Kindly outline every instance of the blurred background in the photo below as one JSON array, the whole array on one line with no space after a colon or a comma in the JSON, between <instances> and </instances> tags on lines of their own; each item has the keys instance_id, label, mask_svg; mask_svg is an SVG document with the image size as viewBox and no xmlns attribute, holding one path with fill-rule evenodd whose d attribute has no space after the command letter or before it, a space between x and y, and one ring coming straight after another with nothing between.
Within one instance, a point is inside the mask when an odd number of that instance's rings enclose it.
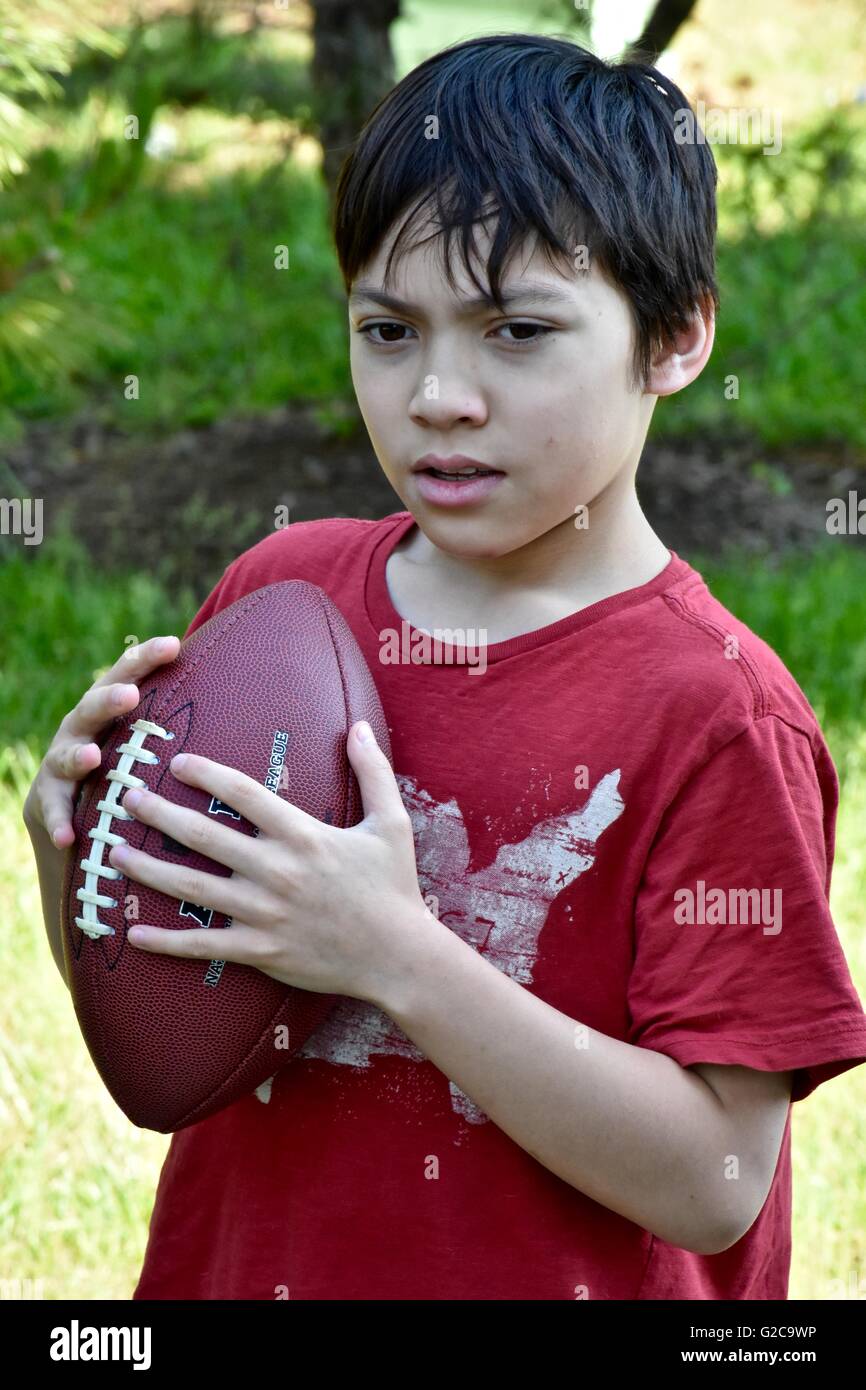
<instances>
[{"instance_id":1,"label":"blurred background","mask_svg":"<svg viewBox=\"0 0 866 1390\"><path fill-rule=\"evenodd\" d=\"M0 38L0 912L0 966L6 986L0 1006L0 1297L129 1299L140 1267L158 1172L168 1138L132 1128L97 1079L45 939L36 872L19 810L56 725L130 636L182 631L229 561L273 529L276 507L296 521L331 515L380 517L403 507L380 473L351 395L345 298L327 228L331 192L340 163L373 104L420 59L459 39L508 30L569 35L607 58L641 49L715 119L721 304L713 356L695 385L658 404L638 476L641 502L663 540L701 570L716 595L780 653L820 717L843 785L832 898L836 924L860 996L866 999L866 732L866 347L866 7L863 0L711 0L577 4L559 0L269 0L265 3L173 0L4 0ZM827 1084L794 1111L794 1242L790 1298L866 1298L866 1078L861 1068Z\"/></svg>"}]
</instances>

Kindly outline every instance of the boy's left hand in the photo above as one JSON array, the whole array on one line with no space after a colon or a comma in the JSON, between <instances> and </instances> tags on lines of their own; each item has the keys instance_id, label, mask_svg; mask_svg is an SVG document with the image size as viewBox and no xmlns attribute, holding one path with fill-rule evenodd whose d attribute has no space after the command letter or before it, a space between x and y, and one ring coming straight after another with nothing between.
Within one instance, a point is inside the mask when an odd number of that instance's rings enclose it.
<instances>
[{"instance_id":1,"label":"boy's left hand","mask_svg":"<svg viewBox=\"0 0 866 1390\"><path fill-rule=\"evenodd\" d=\"M108 860L130 878L181 900L186 899L231 917L231 927L216 934L208 929L169 930L135 924L129 935L133 945L159 953L203 959L217 958L253 966L283 983L314 992L331 993L378 1001L386 977L398 971L401 954L411 945L406 939L424 918L431 920L418 883L412 829L390 763L375 741L360 742L357 722L348 735L347 752L359 783L365 815L360 823L348 829L329 826L266 789L247 775L199 755L185 755L181 766L170 765L174 776L219 798L260 829L258 837L244 834L151 792L126 793L121 803L135 818L234 871L228 878L158 861L144 852L121 846L112 849Z\"/></svg>"}]
</instances>

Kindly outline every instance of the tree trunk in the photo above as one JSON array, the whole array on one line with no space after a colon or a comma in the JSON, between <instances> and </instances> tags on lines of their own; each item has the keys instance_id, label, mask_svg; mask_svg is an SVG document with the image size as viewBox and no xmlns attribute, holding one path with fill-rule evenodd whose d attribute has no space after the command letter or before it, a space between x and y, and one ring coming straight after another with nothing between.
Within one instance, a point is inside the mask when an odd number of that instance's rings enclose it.
<instances>
[{"instance_id":1,"label":"tree trunk","mask_svg":"<svg viewBox=\"0 0 866 1390\"><path fill-rule=\"evenodd\" d=\"M314 53L311 70L317 109L316 115L324 154L323 173L331 201L338 171L367 116L395 82L393 54L388 30L400 11L400 0L314 0Z\"/></svg>"},{"instance_id":2,"label":"tree trunk","mask_svg":"<svg viewBox=\"0 0 866 1390\"><path fill-rule=\"evenodd\" d=\"M636 41L628 46L627 55L632 60L644 61L653 64L669 45L676 32L689 17L696 4L696 0L658 0L645 23L642 33Z\"/></svg>"}]
</instances>

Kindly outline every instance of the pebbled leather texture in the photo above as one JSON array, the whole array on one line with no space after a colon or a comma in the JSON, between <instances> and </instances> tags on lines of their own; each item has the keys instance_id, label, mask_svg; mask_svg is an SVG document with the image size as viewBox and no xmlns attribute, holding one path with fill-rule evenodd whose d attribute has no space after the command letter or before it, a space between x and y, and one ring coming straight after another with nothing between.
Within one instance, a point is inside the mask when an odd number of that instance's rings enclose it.
<instances>
[{"instance_id":1,"label":"pebbled leather texture","mask_svg":"<svg viewBox=\"0 0 866 1390\"><path fill-rule=\"evenodd\" d=\"M140 683L141 703L111 727L104 740L102 764L81 783L73 818L76 839L67 856L61 905L64 953L74 1008L91 1057L112 1097L135 1125L167 1133L194 1124L256 1089L290 1059L331 1011L338 997L293 989L248 966L220 961L219 931L227 928L227 918L213 911L214 962L149 954L127 943L126 930L137 921L177 930L202 926L199 910L129 878L97 877L97 891L116 899L117 906L97 908L99 921L114 928L114 935L92 938L74 923L83 910L76 893L87 877L80 860L94 856L96 845L87 835L101 820L96 804L110 792L106 773L119 765L118 745L129 740L135 719L148 719L176 735L171 743L149 734L142 745L160 758L156 766L137 761L131 771L151 790L178 804L213 814L211 795L174 779L168 764L176 753L189 750L242 771L262 784L269 773L275 735L286 734L283 778L274 792L318 819L342 828L357 824L363 813L359 788L345 751L349 727L366 718L390 760L388 729L371 672L343 615L320 587L304 581L284 581L249 593L210 619L183 641L177 659ZM109 828L153 857L227 877L232 871L137 821L112 817ZM245 834L256 833L250 822L217 812L217 820ZM287 1025L289 1048L277 1048L279 1025Z\"/></svg>"}]
</instances>

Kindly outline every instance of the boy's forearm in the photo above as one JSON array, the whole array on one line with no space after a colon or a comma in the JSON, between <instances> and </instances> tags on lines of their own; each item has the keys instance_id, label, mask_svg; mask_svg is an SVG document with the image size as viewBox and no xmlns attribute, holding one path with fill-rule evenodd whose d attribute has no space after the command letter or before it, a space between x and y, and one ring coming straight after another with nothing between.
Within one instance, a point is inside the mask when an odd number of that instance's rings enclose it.
<instances>
[{"instance_id":1,"label":"boy's forearm","mask_svg":"<svg viewBox=\"0 0 866 1390\"><path fill-rule=\"evenodd\" d=\"M434 1064L519 1145L550 1170L589 1197L671 1243L702 1253L713 1253L738 1239L737 1212L742 1209L741 1181L726 1181L726 1164L733 1138L725 1107L704 1080L665 1055L625 1043L581 1025L513 981L442 924L425 917L411 935L409 952L374 1000Z\"/></svg>"},{"instance_id":2,"label":"boy's forearm","mask_svg":"<svg viewBox=\"0 0 866 1390\"><path fill-rule=\"evenodd\" d=\"M51 950L64 983L68 985L60 930L60 907L65 859L64 853L54 846L44 827L30 820L25 811L24 822L29 834L37 867L45 928Z\"/></svg>"}]
</instances>

